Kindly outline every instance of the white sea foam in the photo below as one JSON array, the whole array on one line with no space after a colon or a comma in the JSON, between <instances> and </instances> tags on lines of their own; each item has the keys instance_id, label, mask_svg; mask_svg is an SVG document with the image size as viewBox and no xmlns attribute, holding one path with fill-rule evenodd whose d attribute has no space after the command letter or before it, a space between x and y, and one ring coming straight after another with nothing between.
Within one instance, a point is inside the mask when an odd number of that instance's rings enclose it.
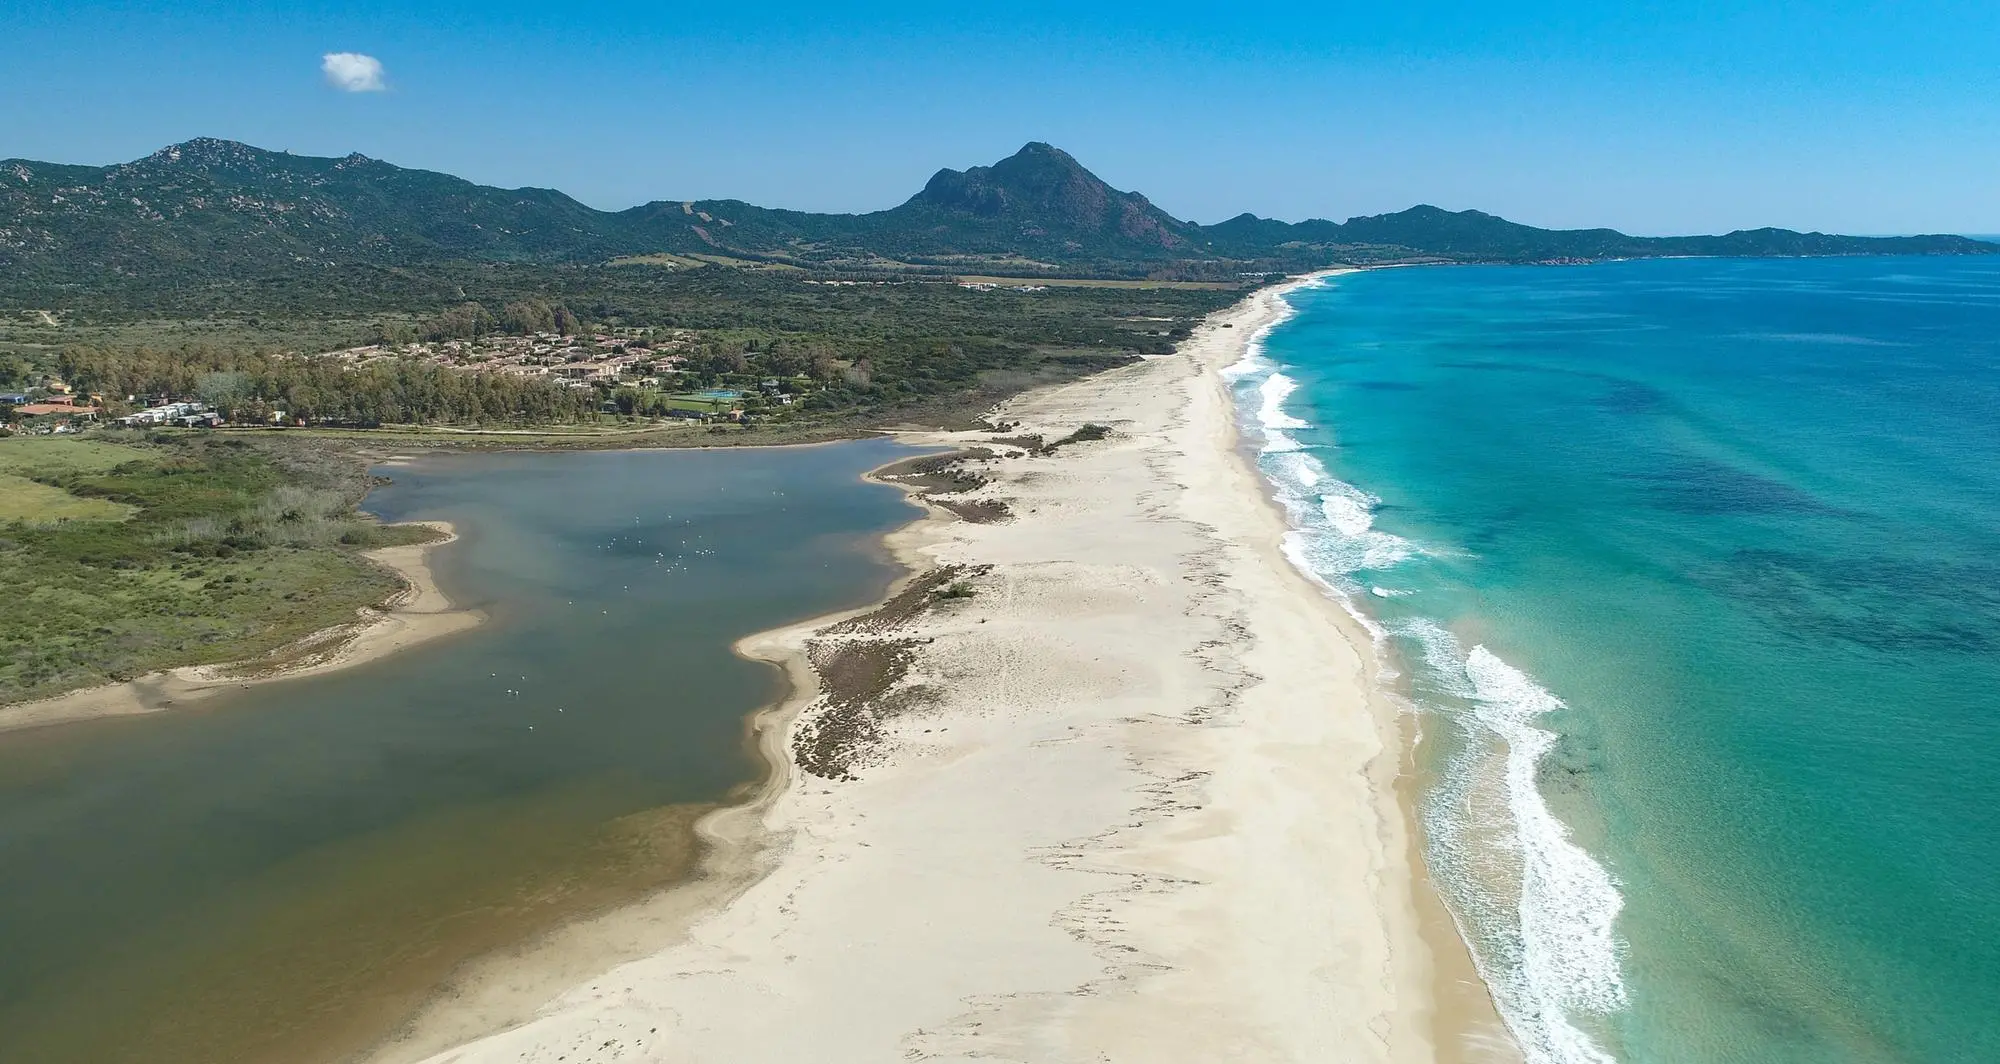
<instances>
[{"instance_id":1,"label":"white sea foam","mask_svg":"<svg viewBox=\"0 0 2000 1064\"><path fill-rule=\"evenodd\" d=\"M1310 423L1292 416L1285 411L1284 402L1298 389L1297 381L1283 373L1274 371L1267 376L1259 386L1261 401L1258 418L1261 425L1267 430L1303 429L1313 427Z\"/></svg>"},{"instance_id":2,"label":"white sea foam","mask_svg":"<svg viewBox=\"0 0 2000 1064\"><path fill-rule=\"evenodd\" d=\"M1245 376L1270 369L1272 364L1264 357L1264 344L1270 333L1297 313L1296 305L1286 298L1290 291L1300 291L1323 287L1327 284L1327 278L1316 277L1293 284L1290 289L1275 296L1281 304L1280 311L1254 331L1246 342L1243 354L1237 361L1220 371L1225 382L1232 382Z\"/></svg>"},{"instance_id":3,"label":"white sea foam","mask_svg":"<svg viewBox=\"0 0 2000 1064\"><path fill-rule=\"evenodd\" d=\"M1499 1007L1530 1064L1617 1064L1578 1024L1579 1015L1615 1013L1627 1004L1614 925L1623 900L1610 874L1573 841L1536 786L1537 768L1558 737L1535 722L1562 702L1483 646L1466 649L1443 626L1417 617L1398 621L1394 633L1417 642L1426 667L1414 677L1421 701L1470 707L1470 725L1490 737L1460 753L1427 805L1433 845L1444 857L1447 891L1474 936L1476 958ZM1307 440L1326 433L1285 410L1298 385L1256 347L1239 365L1237 393L1262 444L1260 463L1293 527L1282 540L1285 557L1343 604L1381 643L1390 633L1356 604L1355 596L1398 597L1405 595L1359 579L1358 574L1389 569L1423 552L1415 543L1374 527L1379 499L1333 476Z\"/></svg>"},{"instance_id":4,"label":"white sea foam","mask_svg":"<svg viewBox=\"0 0 2000 1064\"><path fill-rule=\"evenodd\" d=\"M1300 451L1304 446L1296 439L1287 433L1280 430L1273 429L1264 431L1265 441L1259 450L1264 454L1273 454Z\"/></svg>"},{"instance_id":5,"label":"white sea foam","mask_svg":"<svg viewBox=\"0 0 2000 1064\"><path fill-rule=\"evenodd\" d=\"M1267 456L1266 473L1278 489L1276 493L1299 537L1297 562L1345 593L1359 593L1363 586L1352 577L1358 572L1389 570L1417 553L1415 545L1406 539L1373 527L1374 498L1329 475L1319 460L1301 449Z\"/></svg>"},{"instance_id":6,"label":"white sea foam","mask_svg":"<svg viewBox=\"0 0 2000 1064\"><path fill-rule=\"evenodd\" d=\"M1293 446L1287 449L1290 453L1279 454L1270 459L1269 473L1277 480L1284 481L1303 489L1311 489L1326 478L1325 470L1318 460L1305 451L1294 441L1289 441Z\"/></svg>"},{"instance_id":7,"label":"white sea foam","mask_svg":"<svg viewBox=\"0 0 2000 1064\"><path fill-rule=\"evenodd\" d=\"M1441 880L1460 917L1472 928L1477 962L1498 1006L1530 1064L1616 1064L1576 1023L1576 1012L1607 1014L1626 1007L1627 998L1613 926L1624 901L1609 873L1573 841L1536 786L1537 766L1558 738L1535 722L1564 703L1482 645L1465 652L1456 638L1434 621L1414 619L1398 623L1395 634L1416 643L1426 667L1422 680L1440 695L1470 704L1473 720L1500 742L1497 747L1473 742L1448 765L1439 791L1426 803L1431 847L1444 855Z\"/></svg>"},{"instance_id":8,"label":"white sea foam","mask_svg":"<svg viewBox=\"0 0 2000 1064\"><path fill-rule=\"evenodd\" d=\"M1325 430L1292 415L1285 405L1300 385L1268 361L1261 362L1261 380L1247 374L1238 393L1248 406L1249 392L1256 392L1255 418L1250 427L1260 441L1260 467L1277 489L1275 494L1298 534L1288 538L1287 552L1297 566L1336 593L1353 614L1374 625L1347 597L1365 590L1351 575L1361 571L1389 569L1417 553L1414 543L1373 527L1373 510L1379 500L1332 476L1314 450L1322 444L1306 444L1295 434L1309 429L1324 437Z\"/></svg>"},{"instance_id":9,"label":"white sea foam","mask_svg":"<svg viewBox=\"0 0 2000 1064\"><path fill-rule=\"evenodd\" d=\"M1361 537L1370 531L1373 523L1372 510L1373 500L1364 493L1343 484L1320 496L1321 512L1335 530L1349 537Z\"/></svg>"},{"instance_id":10,"label":"white sea foam","mask_svg":"<svg viewBox=\"0 0 2000 1064\"><path fill-rule=\"evenodd\" d=\"M1295 545L1298 565L1330 581L1342 593L1359 593L1360 586L1344 578L1357 571L1389 569L1417 553L1413 543L1373 527L1373 510L1380 500L1332 476L1311 448L1292 433L1317 427L1290 414L1284 404L1299 387L1296 381L1274 368L1256 386L1257 400L1256 428L1263 441L1261 449L1263 471L1278 489L1277 495L1293 524L1302 534Z\"/></svg>"},{"instance_id":11,"label":"white sea foam","mask_svg":"<svg viewBox=\"0 0 2000 1064\"><path fill-rule=\"evenodd\" d=\"M1475 691L1464 669L1465 653L1457 638L1442 626L1427 618L1414 617L1398 622L1393 633L1417 643L1429 676L1442 691L1459 698L1471 699Z\"/></svg>"},{"instance_id":12,"label":"white sea foam","mask_svg":"<svg viewBox=\"0 0 2000 1064\"><path fill-rule=\"evenodd\" d=\"M1570 838L1568 829L1551 811L1536 784L1537 766L1558 737L1534 722L1564 703L1483 646L1474 646L1463 667L1472 685L1476 717L1506 741L1506 791L1523 857L1520 905L1523 981L1529 1000L1514 1003L1516 1009L1528 1013L1516 1021L1534 1059L1565 1064L1601 1064L1612 1060L1571 1020L1571 1009L1605 1014L1625 1008L1627 999L1613 925L1624 901L1609 873Z\"/></svg>"},{"instance_id":13,"label":"white sea foam","mask_svg":"<svg viewBox=\"0 0 2000 1064\"><path fill-rule=\"evenodd\" d=\"M1232 383L1241 378L1270 368L1270 363L1263 357L1261 344L1253 340L1245 346L1244 352L1238 360L1219 371L1225 382Z\"/></svg>"}]
</instances>

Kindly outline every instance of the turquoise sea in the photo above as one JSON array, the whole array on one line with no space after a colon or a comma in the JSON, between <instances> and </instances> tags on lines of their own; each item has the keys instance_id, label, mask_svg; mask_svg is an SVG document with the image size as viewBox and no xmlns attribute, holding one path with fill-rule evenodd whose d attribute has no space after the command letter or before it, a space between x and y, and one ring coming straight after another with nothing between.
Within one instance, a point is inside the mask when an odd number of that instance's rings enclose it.
<instances>
[{"instance_id":1,"label":"turquoise sea","mask_svg":"<svg viewBox=\"0 0 2000 1064\"><path fill-rule=\"evenodd\" d=\"M2000 1061L2000 259L1634 261L1581 267L1398 268L1330 278L1289 297L1297 311L1231 370L1249 440L1295 526L1288 551L1378 631L1388 684L1417 716L1427 855L1509 1025L1532 1062L1818 1064Z\"/></svg>"}]
</instances>

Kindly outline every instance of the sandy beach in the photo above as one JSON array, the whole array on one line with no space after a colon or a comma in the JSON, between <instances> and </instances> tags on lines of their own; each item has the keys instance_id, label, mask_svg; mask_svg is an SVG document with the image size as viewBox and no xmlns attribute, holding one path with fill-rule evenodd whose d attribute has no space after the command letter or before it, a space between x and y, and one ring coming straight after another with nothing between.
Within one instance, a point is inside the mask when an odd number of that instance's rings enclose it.
<instances>
[{"instance_id":1,"label":"sandy beach","mask_svg":"<svg viewBox=\"0 0 2000 1064\"><path fill-rule=\"evenodd\" d=\"M888 539L914 576L879 610L761 634L738 649L787 668L795 697L756 719L757 739L777 769L758 796L707 819L708 869L698 881L475 966L375 1060L384 1062L1017 1060L1022 1061L1412 1061L1508 1058L1436 905L1426 906L1407 815L1397 796L1406 745L1399 720L1372 695L1372 653L1359 626L1280 555L1283 521L1239 447L1221 370L1287 309L1275 288L1214 316L1176 353L1012 400L996 413L1003 433L911 434L909 442L986 449L962 467L983 480ZM1089 423L1111 432L1046 449Z\"/></svg>"},{"instance_id":2,"label":"sandy beach","mask_svg":"<svg viewBox=\"0 0 2000 1064\"><path fill-rule=\"evenodd\" d=\"M406 586L378 608L363 609L352 622L323 629L258 659L224 664L189 666L151 673L130 681L82 689L51 698L0 707L0 732L102 717L152 713L190 704L224 690L318 675L372 661L415 645L474 627L485 619L479 611L455 608L438 587L427 562L431 551L458 538L448 521L419 522L443 533L443 537L424 544L389 547L366 552L365 556L395 573Z\"/></svg>"}]
</instances>

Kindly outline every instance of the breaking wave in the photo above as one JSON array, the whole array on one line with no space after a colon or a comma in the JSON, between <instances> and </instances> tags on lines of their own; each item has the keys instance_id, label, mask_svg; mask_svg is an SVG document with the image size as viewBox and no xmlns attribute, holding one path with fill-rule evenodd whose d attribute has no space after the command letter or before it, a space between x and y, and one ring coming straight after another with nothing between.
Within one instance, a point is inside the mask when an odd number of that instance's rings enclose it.
<instances>
[{"instance_id":1,"label":"breaking wave","mask_svg":"<svg viewBox=\"0 0 2000 1064\"><path fill-rule=\"evenodd\" d=\"M1447 766L1435 792L1424 803L1425 820L1441 886L1470 933L1481 974L1527 1059L1534 1064L1616 1064L1577 1023L1578 1013L1606 1015L1628 1004L1614 924L1624 901L1608 871L1571 839L1568 829L1552 812L1536 782L1540 764L1559 737L1536 722L1564 703L1482 644L1465 651L1453 635L1428 619L1414 618L1397 625L1396 634L1419 646L1430 695L1462 703L1488 742L1473 742Z\"/></svg>"},{"instance_id":2,"label":"breaking wave","mask_svg":"<svg viewBox=\"0 0 2000 1064\"><path fill-rule=\"evenodd\" d=\"M1383 588L1371 577L1427 554L1416 543L1376 527L1377 497L1334 476L1319 455L1333 445L1324 429L1296 416L1291 405L1301 385L1266 355L1261 330L1227 372L1250 435L1260 444L1258 463L1292 526L1282 545L1290 562L1337 597L1380 640L1409 643L1421 668L1411 679L1414 697L1425 709L1450 714L1472 737L1423 803L1428 840L1438 878L1470 938L1481 973L1530 1064L1616 1064L1578 1023L1582 1014L1604 1015L1624 1009L1627 999L1614 923L1624 901L1610 873L1577 844L1537 787L1538 768L1559 737L1538 722L1563 702L1481 644L1466 650L1445 627L1426 617L1404 617L1386 627L1358 605L1362 599L1404 600L1415 592Z\"/></svg>"}]
</instances>

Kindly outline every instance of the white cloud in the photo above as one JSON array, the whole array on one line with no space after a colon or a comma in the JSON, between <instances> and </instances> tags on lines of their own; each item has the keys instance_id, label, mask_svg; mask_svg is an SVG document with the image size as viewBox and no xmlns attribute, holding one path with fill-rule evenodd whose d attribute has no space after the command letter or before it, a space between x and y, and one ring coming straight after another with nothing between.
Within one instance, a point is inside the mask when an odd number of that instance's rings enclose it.
<instances>
[{"instance_id":1,"label":"white cloud","mask_svg":"<svg viewBox=\"0 0 2000 1064\"><path fill-rule=\"evenodd\" d=\"M337 52L323 55L322 70L329 84L343 92L378 92L386 90L383 64L377 59L368 55L349 52Z\"/></svg>"}]
</instances>

